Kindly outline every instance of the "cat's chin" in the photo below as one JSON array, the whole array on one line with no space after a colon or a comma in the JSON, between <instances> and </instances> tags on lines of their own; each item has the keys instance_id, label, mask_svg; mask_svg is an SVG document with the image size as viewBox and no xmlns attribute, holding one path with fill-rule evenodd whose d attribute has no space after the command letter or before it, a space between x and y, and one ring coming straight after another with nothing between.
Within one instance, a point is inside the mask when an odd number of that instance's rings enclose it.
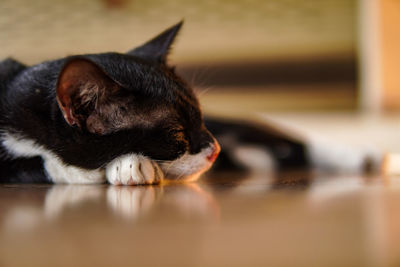
<instances>
[{"instance_id":1,"label":"cat's chin","mask_svg":"<svg viewBox=\"0 0 400 267\"><path fill-rule=\"evenodd\" d=\"M174 181L189 182L193 182L199 179L202 175L203 174L211 168L212 164L211 162L209 165L204 168L194 173L186 175L174 175L167 173L165 177L164 176L164 180L169 181Z\"/></svg>"},{"instance_id":2,"label":"cat's chin","mask_svg":"<svg viewBox=\"0 0 400 267\"><path fill-rule=\"evenodd\" d=\"M211 168L218 155L220 151L220 146L216 141L211 145L203 149L197 154L193 154L186 153L177 159L171 162L166 162L159 164L163 172L164 172L165 180L186 181L190 182L199 179L202 174Z\"/></svg>"}]
</instances>

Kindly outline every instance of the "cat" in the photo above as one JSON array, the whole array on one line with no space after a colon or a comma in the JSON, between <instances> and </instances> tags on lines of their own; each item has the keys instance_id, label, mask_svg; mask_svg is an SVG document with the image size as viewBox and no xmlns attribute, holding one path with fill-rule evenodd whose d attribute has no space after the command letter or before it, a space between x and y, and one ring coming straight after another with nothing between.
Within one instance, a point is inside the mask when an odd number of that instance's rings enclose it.
<instances>
[{"instance_id":1,"label":"cat","mask_svg":"<svg viewBox=\"0 0 400 267\"><path fill-rule=\"evenodd\" d=\"M0 63L0 128L1 132L0 163L0 182L42 182L87 184L108 182L115 185L133 185L158 183L164 180L195 180L212 166L220 151L219 143L205 127L198 100L193 91L175 72L174 68L168 65L167 58L169 50L183 22L181 22L166 30L146 43L124 54L118 53L109 53L78 55L70 56L29 67L13 59L6 59Z\"/></svg>"},{"instance_id":2,"label":"cat","mask_svg":"<svg viewBox=\"0 0 400 267\"><path fill-rule=\"evenodd\" d=\"M288 135L272 126L255 124L246 121L230 120L207 117L203 118L198 100L192 88L175 72L175 68L168 65L167 58L171 46L184 22L180 22L138 47L124 54L118 53L91 54L70 56L29 67L13 59L6 59L0 63L0 183L41 182L83 184L108 182L115 185L132 185L160 183L165 180L196 180L215 163L214 170L271 169L282 171L302 169L307 171L319 166L327 169L353 171L373 167L377 169L381 160L381 155L371 157L358 151L353 152L348 149L332 149L332 144L315 144Z\"/></svg>"}]
</instances>

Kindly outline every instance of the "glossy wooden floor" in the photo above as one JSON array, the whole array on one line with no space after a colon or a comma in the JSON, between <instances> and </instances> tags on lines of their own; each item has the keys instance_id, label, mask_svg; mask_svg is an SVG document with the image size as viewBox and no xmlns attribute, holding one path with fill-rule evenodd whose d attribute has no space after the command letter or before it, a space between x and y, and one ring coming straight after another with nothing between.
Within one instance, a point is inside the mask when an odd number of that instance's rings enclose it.
<instances>
[{"instance_id":1,"label":"glossy wooden floor","mask_svg":"<svg viewBox=\"0 0 400 267\"><path fill-rule=\"evenodd\" d=\"M0 190L0 266L210 266L400 266L400 178L363 177L355 176L336 177L302 173L290 173L278 176L265 174L224 173L203 178L198 183L131 187L99 185L95 186L61 185L1 185Z\"/></svg>"}]
</instances>

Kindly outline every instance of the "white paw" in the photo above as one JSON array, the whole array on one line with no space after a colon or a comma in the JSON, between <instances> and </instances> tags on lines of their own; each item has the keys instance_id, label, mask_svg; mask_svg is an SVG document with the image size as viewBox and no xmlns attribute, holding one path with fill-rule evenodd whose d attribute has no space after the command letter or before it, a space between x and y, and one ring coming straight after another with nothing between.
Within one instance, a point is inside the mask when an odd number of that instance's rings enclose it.
<instances>
[{"instance_id":1,"label":"white paw","mask_svg":"<svg viewBox=\"0 0 400 267\"><path fill-rule=\"evenodd\" d=\"M143 156L135 154L128 154L117 158L108 164L106 168L106 175L107 179L111 184L118 185L130 185L153 184L158 183L164 178L164 174L157 163Z\"/></svg>"}]
</instances>

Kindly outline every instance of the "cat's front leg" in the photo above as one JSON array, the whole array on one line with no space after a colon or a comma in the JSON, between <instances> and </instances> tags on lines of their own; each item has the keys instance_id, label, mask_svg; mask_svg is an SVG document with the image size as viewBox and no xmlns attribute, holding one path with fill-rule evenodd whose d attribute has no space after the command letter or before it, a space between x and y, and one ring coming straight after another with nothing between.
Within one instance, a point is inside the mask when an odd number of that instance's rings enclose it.
<instances>
[{"instance_id":1,"label":"cat's front leg","mask_svg":"<svg viewBox=\"0 0 400 267\"><path fill-rule=\"evenodd\" d=\"M144 156L136 154L128 154L119 157L115 159L106 166L106 175L107 179L111 184L118 185L132 185L153 184L157 184L164 178L164 174L157 163Z\"/></svg>"}]
</instances>

